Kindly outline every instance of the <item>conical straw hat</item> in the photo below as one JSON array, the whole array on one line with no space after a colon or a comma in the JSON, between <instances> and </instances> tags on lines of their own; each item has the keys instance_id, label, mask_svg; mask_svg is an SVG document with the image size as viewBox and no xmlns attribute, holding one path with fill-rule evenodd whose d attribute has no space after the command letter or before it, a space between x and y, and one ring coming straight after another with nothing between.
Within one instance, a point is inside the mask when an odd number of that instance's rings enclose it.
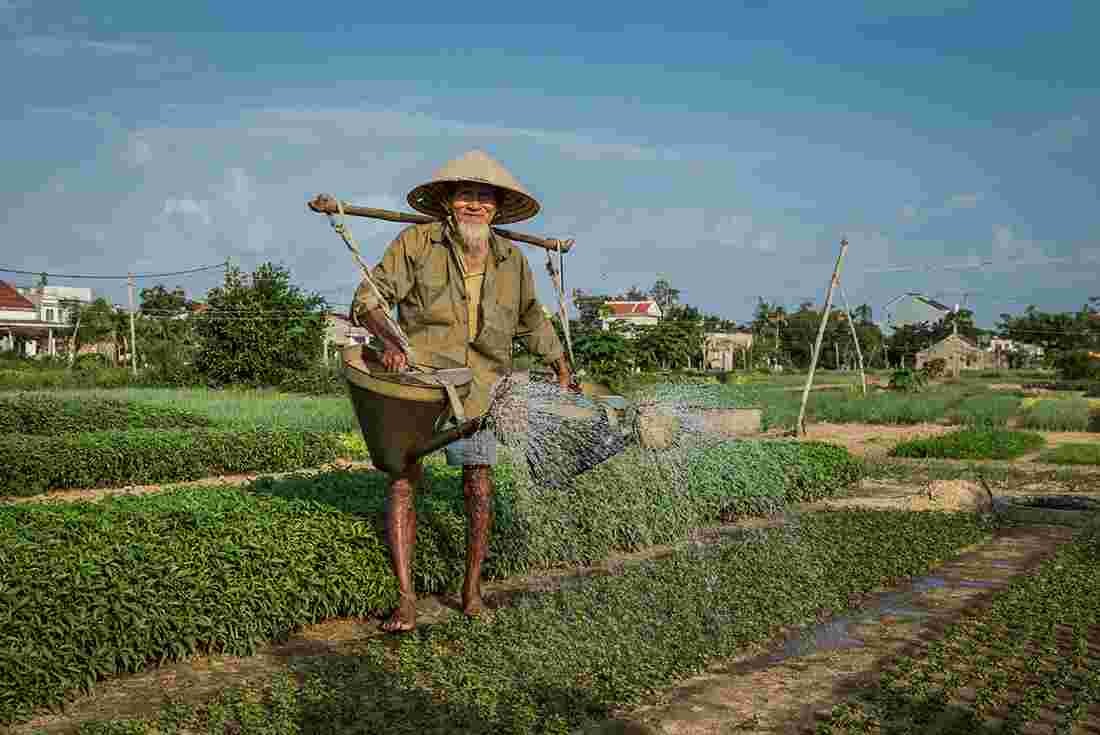
<instances>
[{"instance_id":1,"label":"conical straw hat","mask_svg":"<svg viewBox=\"0 0 1100 735\"><path fill-rule=\"evenodd\" d=\"M472 182L492 185L497 190L498 212L492 224L507 224L529 219L538 213L540 206L536 199L498 162L482 151L473 150L449 162L437 171L430 181L413 189L407 197L408 204L418 211L441 220L447 216L446 201L449 194L449 184L460 182Z\"/></svg>"}]
</instances>

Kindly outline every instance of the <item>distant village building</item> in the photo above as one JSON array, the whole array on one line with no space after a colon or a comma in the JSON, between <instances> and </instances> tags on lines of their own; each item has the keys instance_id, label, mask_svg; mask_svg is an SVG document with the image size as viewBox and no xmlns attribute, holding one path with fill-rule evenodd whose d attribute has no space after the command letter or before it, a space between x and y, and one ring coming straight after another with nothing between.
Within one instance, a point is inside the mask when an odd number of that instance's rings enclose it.
<instances>
[{"instance_id":1,"label":"distant village building","mask_svg":"<svg viewBox=\"0 0 1100 735\"><path fill-rule=\"evenodd\" d=\"M927 322L931 324L936 324L952 312L952 308L945 305L935 300L914 292L909 292L890 301L883 308L885 319L886 331L891 332L901 327Z\"/></svg>"},{"instance_id":2,"label":"distant village building","mask_svg":"<svg viewBox=\"0 0 1100 735\"><path fill-rule=\"evenodd\" d=\"M916 368L920 369L933 360L938 359L945 359L947 372L952 375L958 376L962 370L975 370L990 369L995 367L993 360L993 353L984 350L976 344L958 334L951 334L944 339L924 350L917 352L916 357Z\"/></svg>"},{"instance_id":3,"label":"distant village building","mask_svg":"<svg viewBox=\"0 0 1100 735\"><path fill-rule=\"evenodd\" d=\"M28 288L18 288L0 280L0 350L14 351L21 355L31 357L44 354L55 355L66 350L66 340L71 336L73 329L70 320L73 303L90 304L93 296L91 288L59 286L47 286Z\"/></svg>"},{"instance_id":4,"label":"distant village building","mask_svg":"<svg viewBox=\"0 0 1100 735\"><path fill-rule=\"evenodd\" d=\"M704 369L729 371L738 366L747 365L747 354L753 343L753 337L752 333L734 332L712 332L704 334Z\"/></svg>"},{"instance_id":5,"label":"distant village building","mask_svg":"<svg viewBox=\"0 0 1100 735\"><path fill-rule=\"evenodd\" d=\"M1041 359L1044 355L1044 350L1041 346L1024 343L1001 337L991 337L987 350L991 355L992 365L998 369L1005 369L1011 367L1011 356L1021 357L1029 361Z\"/></svg>"},{"instance_id":6,"label":"distant village building","mask_svg":"<svg viewBox=\"0 0 1100 735\"><path fill-rule=\"evenodd\" d=\"M618 322L634 326L656 325L662 316L662 311L656 302L651 300L643 301L607 301L605 305L608 311L608 315L601 318L602 326L605 331L610 329L611 325Z\"/></svg>"}]
</instances>

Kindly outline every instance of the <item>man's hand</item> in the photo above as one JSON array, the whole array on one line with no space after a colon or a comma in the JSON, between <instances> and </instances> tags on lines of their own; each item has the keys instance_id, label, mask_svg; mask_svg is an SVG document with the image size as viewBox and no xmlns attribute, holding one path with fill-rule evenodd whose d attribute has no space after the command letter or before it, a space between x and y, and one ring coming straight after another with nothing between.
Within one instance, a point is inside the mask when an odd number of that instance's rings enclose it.
<instances>
[{"instance_id":1,"label":"man's hand","mask_svg":"<svg viewBox=\"0 0 1100 735\"><path fill-rule=\"evenodd\" d=\"M387 340L383 340L384 349L381 360L384 367L388 370L395 372L403 370L407 367L407 356L402 352L398 346Z\"/></svg>"}]
</instances>

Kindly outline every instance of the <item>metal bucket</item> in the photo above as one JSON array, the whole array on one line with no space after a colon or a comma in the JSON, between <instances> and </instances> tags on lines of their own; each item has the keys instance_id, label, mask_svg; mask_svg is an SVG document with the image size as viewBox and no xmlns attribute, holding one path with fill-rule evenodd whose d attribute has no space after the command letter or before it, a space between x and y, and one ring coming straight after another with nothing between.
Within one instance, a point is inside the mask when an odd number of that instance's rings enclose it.
<instances>
[{"instance_id":1,"label":"metal bucket","mask_svg":"<svg viewBox=\"0 0 1100 735\"><path fill-rule=\"evenodd\" d=\"M440 431L444 423L456 413L444 384L451 385L458 400L465 399L470 393L472 371L468 368L443 369L427 373L387 371L381 363L378 351L365 345L352 345L342 351L343 374L349 386L351 400L373 465L389 474L397 474L424 455L476 431L481 425L481 417L464 422L457 428Z\"/></svg>"}]
</instances>

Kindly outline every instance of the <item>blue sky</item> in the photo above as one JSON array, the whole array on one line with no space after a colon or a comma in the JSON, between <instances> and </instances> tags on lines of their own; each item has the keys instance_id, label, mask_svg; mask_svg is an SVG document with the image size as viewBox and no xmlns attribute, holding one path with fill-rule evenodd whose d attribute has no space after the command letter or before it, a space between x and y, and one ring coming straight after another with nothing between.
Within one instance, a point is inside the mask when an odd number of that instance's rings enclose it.
<instances>
[{"instance_id":1,"label":"blue sky","mask_svg":"<svg viewBox=\"0 0 1100 735\"><path fill-rule=\"evenodd\" d=\"M1096 2L983 2L975 0L695 3L643 7L626 3L465 4L325 4L44 2L0 0L0 62L6 70L0 116L1 267L62 273L163 272L231 259L247 269L269 259L289 266L298 283L340 305L349 301L358 278L353 262L324 218L307 212L304 202L321 191L361 204L406 209L403 196L444 162L476 146L497 157L542 200L543 212L516 229L578 241L565 266L568 285L603 292L649 286L662 273L698 308L734 319L747 320L758 297L790 305L821 300L841 236L851 244L842 279L849 300L878 308L902 291L917 290L951 304L965 300L985 326L1032 303L1050 310L1074 309L1100 291L1100 84L1095 55ZM399 230L395 225L355 219L351 226L372 261ZM218 278L209 274L166 280L200 297ZM544 301L554 305L540 250L529 250ZM97 291L124 304L124 286L94 281Z\"/></svg>"}]
</instances>

